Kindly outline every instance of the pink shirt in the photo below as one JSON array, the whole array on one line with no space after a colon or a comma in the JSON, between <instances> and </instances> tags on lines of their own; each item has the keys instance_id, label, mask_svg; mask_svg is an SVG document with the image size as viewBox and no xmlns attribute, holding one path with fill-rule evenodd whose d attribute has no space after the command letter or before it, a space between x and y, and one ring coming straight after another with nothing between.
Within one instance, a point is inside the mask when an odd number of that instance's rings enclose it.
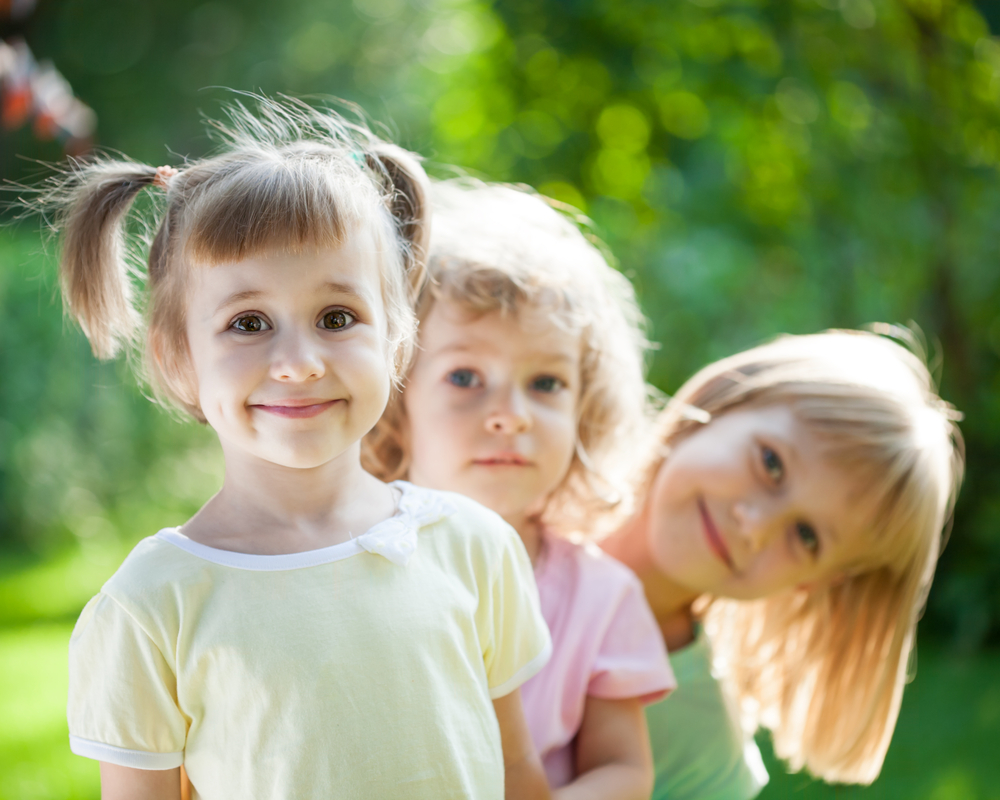
<instances>
[{"instance_id":1,"label":"pink shirt","mask_svg":"<svg viewBox=\"0 0 1000 800\"><path fill-rule=\"evenodd\" d=\"M555 789L572 781L575 776L573 741L581 725L587 695L603 699L639 698L645 704L658 701L676 686L660 631L644 596L642 585L629 569L593 545L579 544L546 534L535 570L543 616L549 627L553 644L552 658L543 669L521 687L525 715L534 742L540 754L551 786Z\"/></svg>"}]
</instances>

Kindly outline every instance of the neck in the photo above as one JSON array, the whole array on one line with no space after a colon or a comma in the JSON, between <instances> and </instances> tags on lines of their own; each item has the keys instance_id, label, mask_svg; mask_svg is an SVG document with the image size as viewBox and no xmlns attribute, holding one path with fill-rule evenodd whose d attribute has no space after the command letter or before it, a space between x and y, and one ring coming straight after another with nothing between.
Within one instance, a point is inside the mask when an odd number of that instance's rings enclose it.
<instances>
[{"instance_id":1,"label":"neck","mask_svg":"<svg viewBox=\"0 0 1000 800\"><path fill-rule=\"evenodd\" d=\"M359 448L355 446L331 461L312 468L287 467L239 452L234 453L224 446L226 473L222 489L184 527L186 535L207 544L245 552L295 552L336 544L363 533L371 526L394 513L395 499L387 486L364 471L360 466Z\"/></svg>"},{"instance_id":2,"label":"neck","mask_svg":"<svg viewBox=\"0 0 1000 800\"><path fill-rule=\"evenodd\" d=\"M645 595L664 636L668 649L675 650L689 643L694 636L692 606L699 593L677 582L662 572L656 565L651 545L652 534L647 504L628 520L615 532L600 543L606 552L632 569L643 584Z\"/></svg>"},{"instance_id":3,"label":"neck","mask_svg":"<svg viewBox=\"0 0 1000 800\"><path fill-rule=\"evenodd\" d=\"M316 467L303 469L291 468L256 459L252 462L226 457L226 477L219 498L242 507L253 513L284 520L312 519L324 517L358 491L364 475L359 463L342 457Z\"/></svg>"},{"instance_id":4,"label":"neck","mask_svg":"<svg viewBox=\"0 0 1000 800\"><path fill-rule=\"evenodd\" d=\"M533 567L536 563L541 549L541 544L544 527L537 516L517 515L519 516L505 516L504 518L518 533L524 545Z\"/></svg>"}]
</instances>

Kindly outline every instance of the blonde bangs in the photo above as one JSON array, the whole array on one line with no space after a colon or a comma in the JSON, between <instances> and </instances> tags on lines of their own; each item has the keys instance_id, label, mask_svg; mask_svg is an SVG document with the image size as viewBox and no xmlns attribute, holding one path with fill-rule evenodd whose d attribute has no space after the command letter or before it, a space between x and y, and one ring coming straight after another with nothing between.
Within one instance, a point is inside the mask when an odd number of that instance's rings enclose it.
<instances>
[{"instance_id":1,"label":"blonde bangs","mask_svg":"<svg viewBox=\"0 0 1000 800\"><path fill-rule=\"evenodd\" d=\"M348 234L366 223L373 231L380 250L384 253L393 251L393 234L383 201L358 165L333 160L320 147L304 144L279 153L255 152L230 159L221 170L216 165L212 181L200 182L197 166L185 182L190 188L190 198L184 210L182 227L186 231L181 251L191 262L205 264L240 261L268 251L300 252L307 249L340 246Z\"/></svg>"}]
</instances>

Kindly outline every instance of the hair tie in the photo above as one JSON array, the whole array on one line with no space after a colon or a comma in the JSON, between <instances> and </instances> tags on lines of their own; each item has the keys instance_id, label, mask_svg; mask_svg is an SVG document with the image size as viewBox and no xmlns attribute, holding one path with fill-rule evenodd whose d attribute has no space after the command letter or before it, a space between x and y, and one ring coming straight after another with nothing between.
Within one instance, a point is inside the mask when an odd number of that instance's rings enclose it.
<instances>
[{"instance_id":1,"label":"hair tie","mask_svg":"<svg viewBox=\"0 0 1000 800\"><path fill-rule=\"evenodd\" d=\"M162 188L164 191L168 191L171 180L178 174L178 170L170 166L161 166L156 169L152 185Z\"/></svg>"}]
</instances>

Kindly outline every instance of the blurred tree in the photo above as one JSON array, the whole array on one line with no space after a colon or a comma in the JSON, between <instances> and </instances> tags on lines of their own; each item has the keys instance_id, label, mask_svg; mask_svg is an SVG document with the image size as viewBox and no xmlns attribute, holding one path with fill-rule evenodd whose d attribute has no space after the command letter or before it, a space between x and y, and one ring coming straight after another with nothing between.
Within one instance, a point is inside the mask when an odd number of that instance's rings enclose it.
<instances>
[{"instance_id":1,"label":"blurred tree","mask_svg":"<svg viewBox=\"0 0 1000 800\"><path fill-rule=\"evenodd\" d=\"M930 342L930 356L944 355L943 393L968 415L969 474L931 608L938 628L969 649L1000 627L1000 369L1000 281L995 234L1000 220L1000 45L973 4L956 0L695 0L665 4L649 0L510 0L462 7L504 30L488 51L466 59L434 84L419 76L430 99L437 157L499 177L528 182L591 213L638 287L661 349L653 362L652 379L668 391L704 362L783 331L804 332L876 321L917 322Z\"/></svg>"},{"instance_id":2,"label":"blurred tree","mask_svg":"<svg viewBox=\"0 0 1000 800\"><path fill-rule=\"evenodd\" d=\"M1000 218L1000 43L968 0L503 0L355 0L351 3L171 0L50 0L23 31L39 58L51 58L101 120L100 143L154 163L175 162L208 149L197 112L213 114L226 94L211 85L297 94L328 93L361 103L375 118L391 122L395 137L442 164L460 164L488 178L528 182L587 211L635 281L661 347L652 364L652 379L669 392L702 363L782 331L801 332L877 321L917 322L944 358L943 393L968 415L969 475L931 604L933 626L967 649L1000 632L1000 330L1000 279L994 242ZM45 432L83 452L109 421L83 423L62 409L40 418L13 408L53 403L53 387L66 383L68 395L89 389L96 375L79 340L2 352L29 389L0 389L0 452L47 452ZM42 530L68 529L25 515L37 478L20 462L6 473L5 510L14 539L39 542ZM117 458L129 475L174 449L166 423L149 421L150 439L140 448L123 432ZM0 137L0 176L21 178L31 170L11 153L50 157L26 140ZM109 510L131 498L107 472L102 489L87 489ZM124 431L127 419L146 419L138 401L107 416ZM47 483L55 493L99 475L96 457L84 476ZM49 347L76 348L69 361L47 357ZM4 307L25 303L25 294L8 288ZM13 312L37 315L37 299Z\"/></svg>"}]
</instances>

